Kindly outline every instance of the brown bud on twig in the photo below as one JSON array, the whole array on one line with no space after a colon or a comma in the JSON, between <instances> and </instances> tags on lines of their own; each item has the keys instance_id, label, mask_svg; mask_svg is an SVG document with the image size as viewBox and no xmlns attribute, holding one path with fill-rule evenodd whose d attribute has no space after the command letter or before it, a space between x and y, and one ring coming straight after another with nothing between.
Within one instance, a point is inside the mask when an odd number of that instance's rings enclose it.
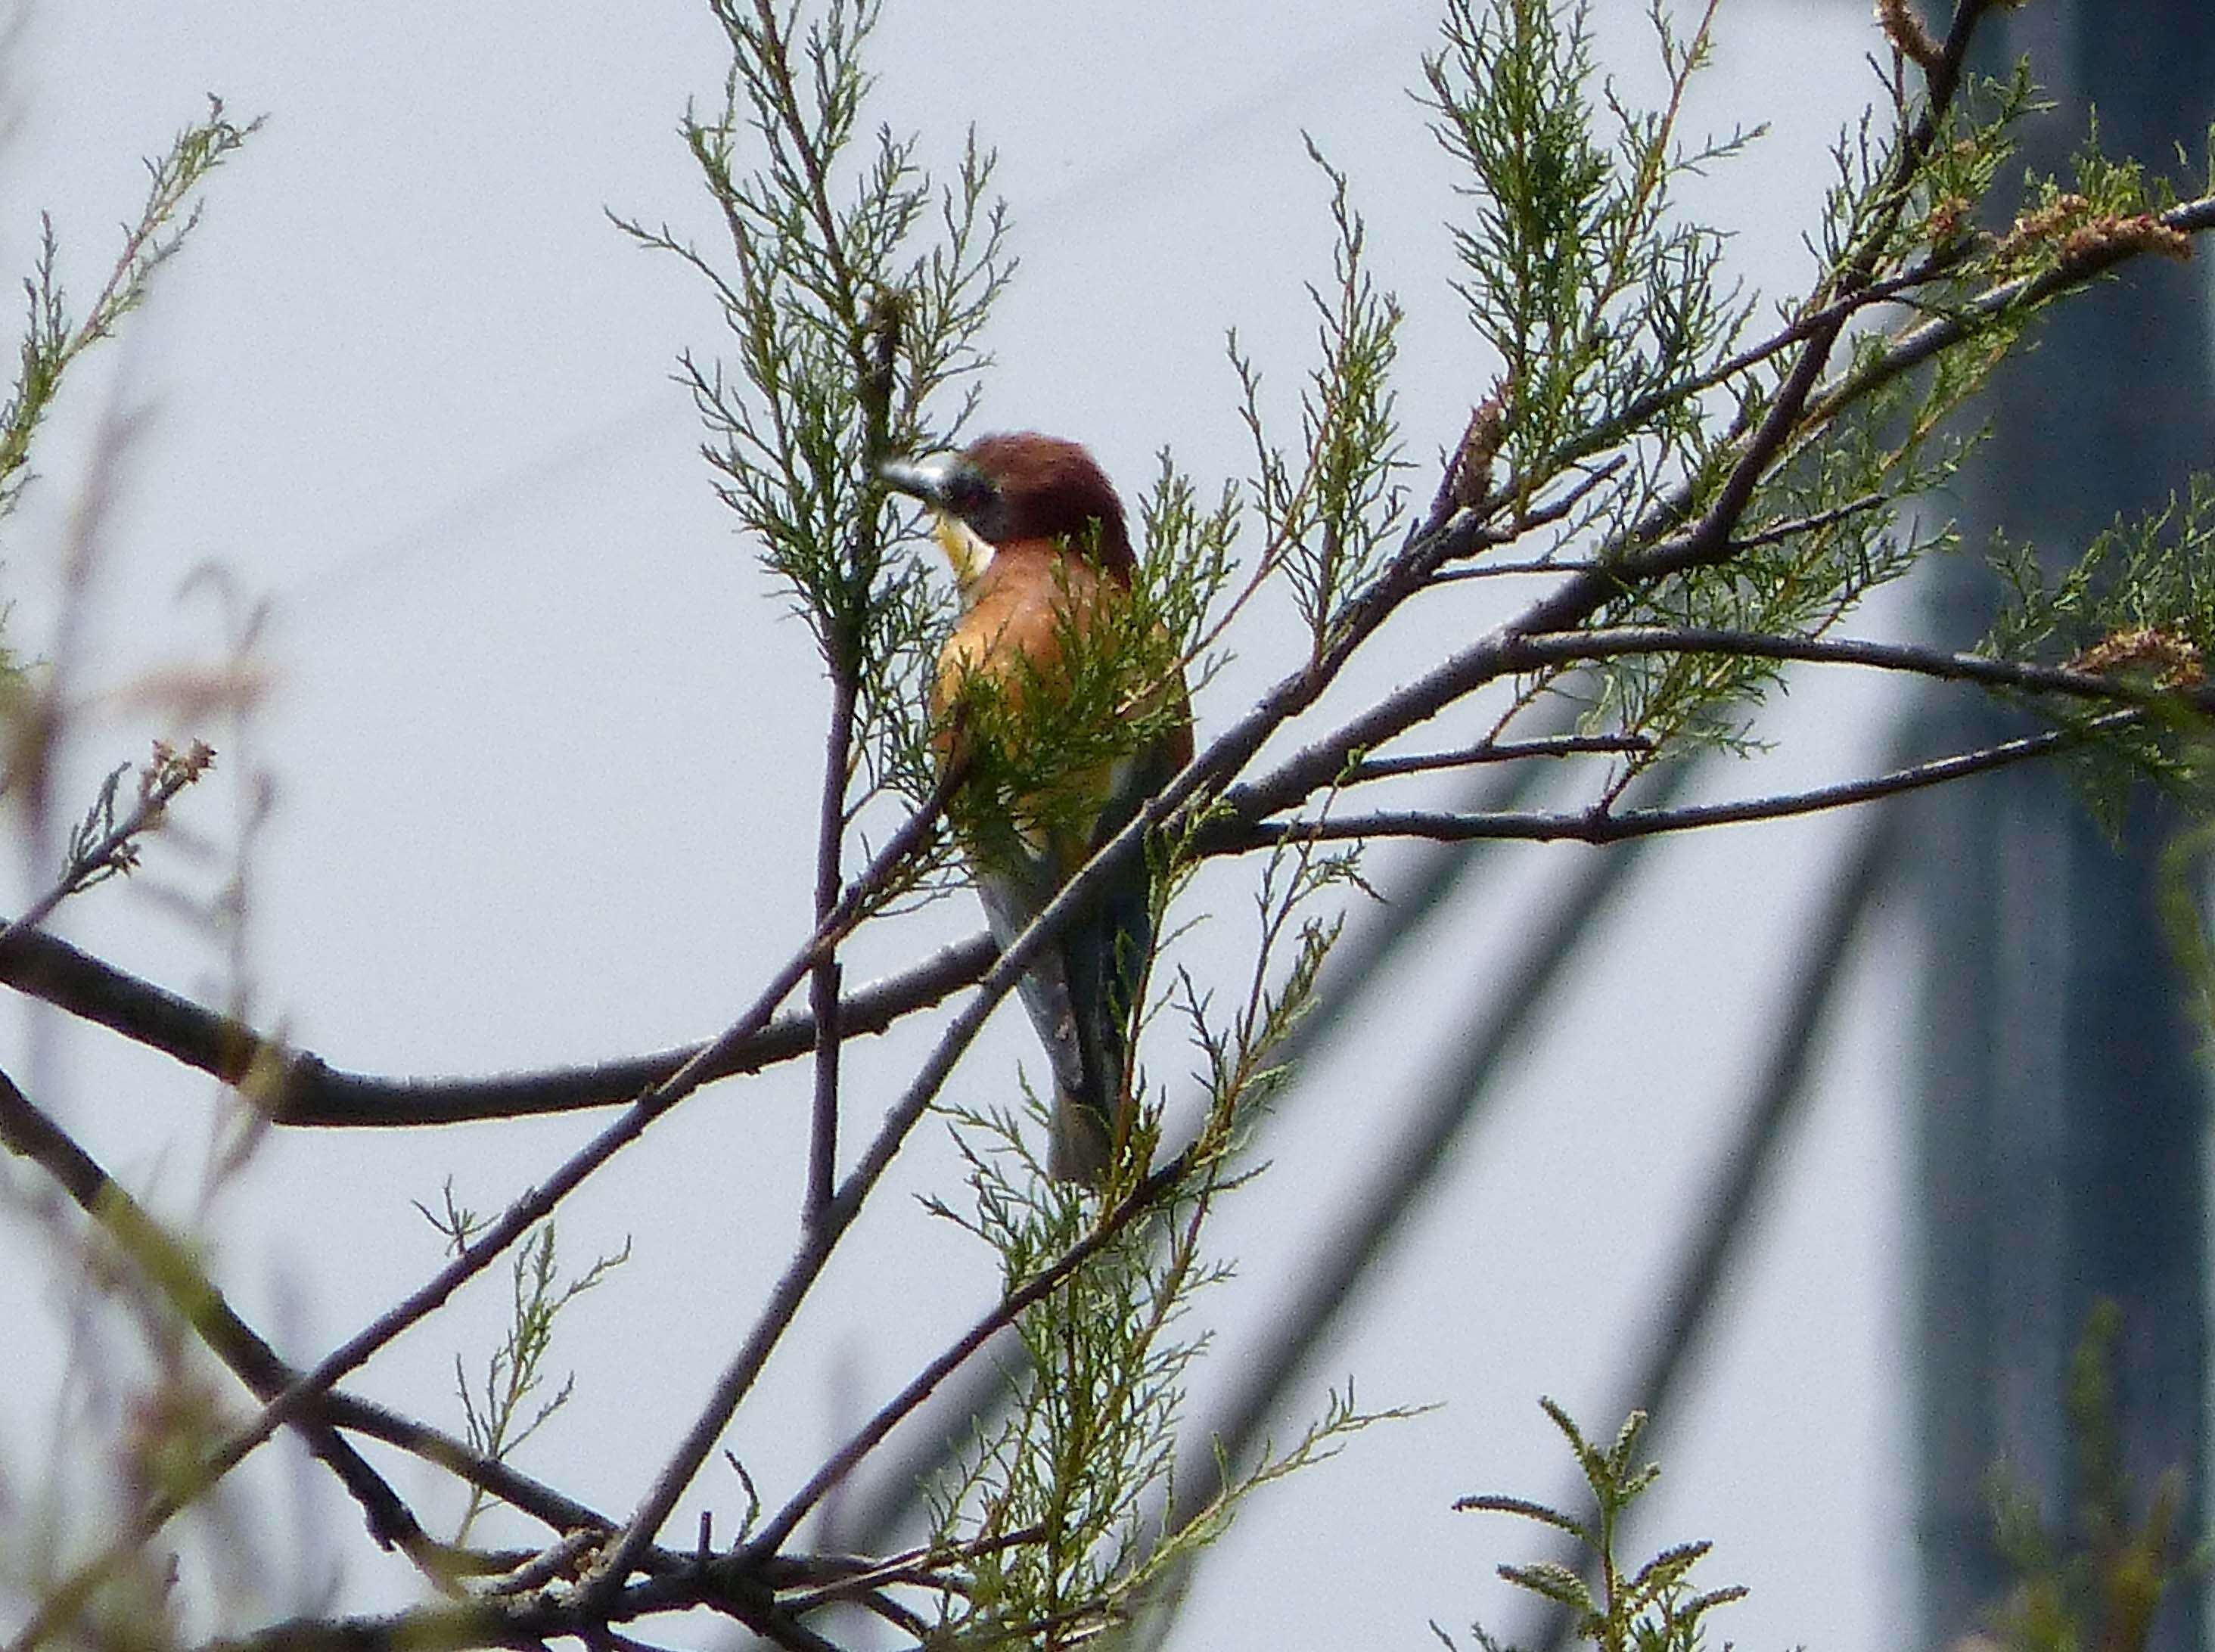
<instances>
[{"instance_id":1,"label":"brown bud on twig","mask_svg":"<svg viewBox=\"0 0 2215 1652\"><path fill-rule=\"evenodd\" d=\"M2060 193L2046 205L2018 216L1997 250L2003 261L2035 243L2056 241L2075 231L2089 218L2092 209L2089 199L2077 193Z\"/></svg>"},{"instance_id":2,"label":"brown bud on twig","mask_svg":"<svg viewBox=\"0 0 2215 1652\"><path fill-rule=\"evenodd\" d=\"M2100 218L2082 225L2062 240L2059 251L2065 261L2115 251L2144 252L2186 261L2194 255L2190 236L2165 224L2152 213L2142 213L2123 218Z\"/></svg>"},{"instance_id":3,"label":"brown bud on twig","mask_svg":"<svg viewBox=\"0 0 2215 1652\"><path fill-rule=\"evenodd\" d=\"M1947 194L1933 203L1925 218L1924 230L1925 239L1933 249L1944 249L1956 242L1969 224L1973 205L1967 197L1958 194Z\"/></svg>"},{"instance_id":4,"label":"brown bud on twig","mask_svg":"<svg viewBox=\"0 0 2215 1652\"><path fill-rule=\"evenodd\" d=\"M2066 668L2092 675L2130 675L2150 679L2155 686L2166 689L2196 686L2204 678L2201 651L2190 639L2158 628L2141 627L2114 632L2068 660Z\"/></svg>"},{"instance_id":5,"label":"brown bud on twig","mask_svg":"<svg viewBox=\"0 0 2215 1652\"><path fill-rule=\"evenodd\" d=\"M1506 433L1507 385L1503 382L1481 403L1473 409L1457 450L1449 459L1433 509L1433 520L1442 520L1454 510L1477 507L1488 496L1494 464Z\"/></svg>"},{"instance_id":6,"label":"brown bud on twig","mask_svg":"<svg viewBox=\"0 0 2215 1652\"><path fill-rule=\"evenodd\" d=\"M1943 58L1943 49L1938 41L1931 36L1907 0L1876 0L1876 20L1897 51L1927 72L1936 68Z\"/></svg>"},{"instance_id":7,"label":"brown bud on twig","mask_svg":"<svg viewBox=\"0 0 2215 1652\"><path fill-rule=\"evenodd\" d=\"M2168 224L2152 212L2125 216L2100 215L2084 195L2072 193L2058 195L2046 206L2019 216L1997 250L2003 263L2035 243L2050 243L2065 263L2116 252L2144 252L2185 261L2194 255L2190 236Z\"/></svg>"},{"instance_id":8,"label":"brown bud on twig","mask_svg":"<svg viewBox=\"0 0 2215 1652\"><path fill-rule=\"evenodd\" d=\"M896 385L897 365L903 330L911 305L906 294L893 288L880 288L871 295L864 314L860 353L863 370L857 393L868 421L873 449L886 441ZM869 457L873 465L888 455L873 451Z\"/></svg>"}]
</instances>

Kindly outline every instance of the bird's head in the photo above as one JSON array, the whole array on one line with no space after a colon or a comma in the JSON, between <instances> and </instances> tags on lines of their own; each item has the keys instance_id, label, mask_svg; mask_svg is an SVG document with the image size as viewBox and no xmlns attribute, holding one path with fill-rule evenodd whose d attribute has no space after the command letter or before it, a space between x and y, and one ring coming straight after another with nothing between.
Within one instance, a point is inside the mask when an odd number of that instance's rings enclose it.
<instances>
[{"instance_id":1,"label":"bird's head","mask_svg":"<svg viewBox=\"0 0 2215 1652\"><path fill-rule=\"evenodd\" d=\"M1028 542L1051 542L1065 554L1088 555L1104 571L1127 586L1135 566L1121 503L1104 472L1083 445L1031 431L983 437L962 451L882 465L879 473L888 487L924 501L938 512L936 535L965 593L976 582L1001 549Z\"/></svg>"}]
</instances>

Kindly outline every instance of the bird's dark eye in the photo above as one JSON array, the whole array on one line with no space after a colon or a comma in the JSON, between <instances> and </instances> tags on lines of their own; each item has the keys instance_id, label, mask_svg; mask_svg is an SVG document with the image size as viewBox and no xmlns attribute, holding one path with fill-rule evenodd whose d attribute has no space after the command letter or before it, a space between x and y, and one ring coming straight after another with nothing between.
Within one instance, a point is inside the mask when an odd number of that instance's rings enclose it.
<instances>
[{"instance_id":1,"label":"bird's dark eye","mask_svg":"<svg viewBox=\"0 0 2215 1652\"><path fill-rule=\"evenodd\" d=\"M964 468L949 477L946 488L947 502L954 512L965 518L989 505L996 490L979 472Z\"/></svg>"},{"instance_id":2,"label":"bird's dark eye","mask_svg":"<svg viewBox=\"0 0 2215 1652\"><path fill-rule=\"evenodd\" d=\"M948 478L942 493L946 508L986 539L997 543L1005 527L1005 502L998 488L984 472L972 465L964 465Z\"/></svg>"}]
</instances>

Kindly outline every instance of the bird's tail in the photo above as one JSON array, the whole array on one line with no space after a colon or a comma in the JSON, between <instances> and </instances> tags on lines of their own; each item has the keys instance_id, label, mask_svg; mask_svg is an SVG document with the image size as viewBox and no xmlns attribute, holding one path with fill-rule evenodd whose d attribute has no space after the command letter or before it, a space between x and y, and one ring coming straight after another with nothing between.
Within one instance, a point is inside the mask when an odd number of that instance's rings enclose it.
<instances>
[{"instance_id":1,"label":"bird's tail","mask_svg":"<svg viewBox=\"0 0 2215 1652\"><path fill-rule=\"evenodd\" d=\"M1046 1168L1055 1178L1097 1187L1104 1179L1118 1131L1128 1063L1128 1026L1151 948L1150 882L1140 868L1138 877L1114 881L1095 904L1073 915L1069 924L1033 962L1019 982L1019 993L1049 1058L1056 1091ZM992 932L1003 947L1011 944L1054 888L1043 864L1021 869L1037 873L1035 887L1010 866L1000 875L980 877L979 886Z\"/></svg>"},{"instance_id":2,"label":"bird's tail","mask_svg":"<svg viewBox=\"0 0 2215 1652\"><path fill-rule=\"evenodd\" d=\"M1128 1036L1133 1006L1141 989L1152 941L1150 888L1143 875L1111 884L1096 908L1080 915L1065 937L1064 953L1074 1016L1073 1030L1077 1061L1070 1083L1058 1082L1049 1158L1051 1175L1097 1187L1105 1176L1122 1120L1128 1062Z\"/></svg>"}]
</instances>

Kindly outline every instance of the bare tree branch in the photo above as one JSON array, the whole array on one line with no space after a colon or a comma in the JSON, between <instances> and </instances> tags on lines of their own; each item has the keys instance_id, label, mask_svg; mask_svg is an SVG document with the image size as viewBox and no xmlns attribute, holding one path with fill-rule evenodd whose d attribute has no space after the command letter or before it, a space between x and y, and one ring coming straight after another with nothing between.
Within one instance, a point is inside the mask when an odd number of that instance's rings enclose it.
<instances>
[{"instance_id":1,"label":"bare tree branch","mask_svg":"<svg viewBox=\"0 0 2215 1652\"><path fill-rule=\"evenodd\" d=\"M2044 757L2139 720L2141 712L2128 710L2108 714L2083 728L2052 730L1862 779L1793 793L1672 808L1522 813L1385 812L1210 829L1206 840L1212 850L1253 851L1294 842L1360 840L1399 837L1444 841L1506 840L1583 842L1596 844L1727 825L1783 819L1887 798Z\"/></svg>"},{"instance_id":2,"label":"bare tree branch","mask_svg":"<svg viewBox=\"0 0 2215 1652\"><path fill-rule=\"evenodd\" d=\"M2169 704L2203 715L2215 714L2215 687L2200 685L2160 685L2126 677L2003 660L1910 644L1847 638L1788 636L1690 627L1638 626L1521 636L1505 640L1500 649L1506 671L1520 672L1546 665L1659 654L1691 654L1862 666L1945 680L1965 681L2028 693L2052 693L2084 701L2136 706Z\"/></svg>"},{"instance_id":3,"label":"bare tree branch","mask_svg":"<svg viewBox=\"0 0 2215 1652\"><path fill-rule=\"evenodd\" d=\"M668 1079L709 1049L703 1043L605 1063L485 1078L454 1079L392 1078L349 1072L106 962L44 931L19 930L0 946L0 982L244 1090L279 1124L301 1127L402 1127L550 1113L619 1104ZM997 950L982 933L842 998L838 1019L846 1036L881 1032L900 1016L932 1005L984 975ZM751 1072L807 1054L815 1043L813 1016L788 1012L749 1038L720 1041L701 1083Z\"/></svg>"},{"instance_id":4,"label":"bare tree branch","mask_svg":"<svg viewBox=\"0 0 2215 1652\"><path fill-rule=\"evenodd\" d=\"M1562 734L1520 740L1487 740L1463 750L1400 758L1365 759L1350 765L1342 782L1346 786L1408 775L1537 758L1560 758L1578 755L1635 755L1652 753L1655 743L1648 737L1634 734Z\"/></svg>"}]
</instances>

